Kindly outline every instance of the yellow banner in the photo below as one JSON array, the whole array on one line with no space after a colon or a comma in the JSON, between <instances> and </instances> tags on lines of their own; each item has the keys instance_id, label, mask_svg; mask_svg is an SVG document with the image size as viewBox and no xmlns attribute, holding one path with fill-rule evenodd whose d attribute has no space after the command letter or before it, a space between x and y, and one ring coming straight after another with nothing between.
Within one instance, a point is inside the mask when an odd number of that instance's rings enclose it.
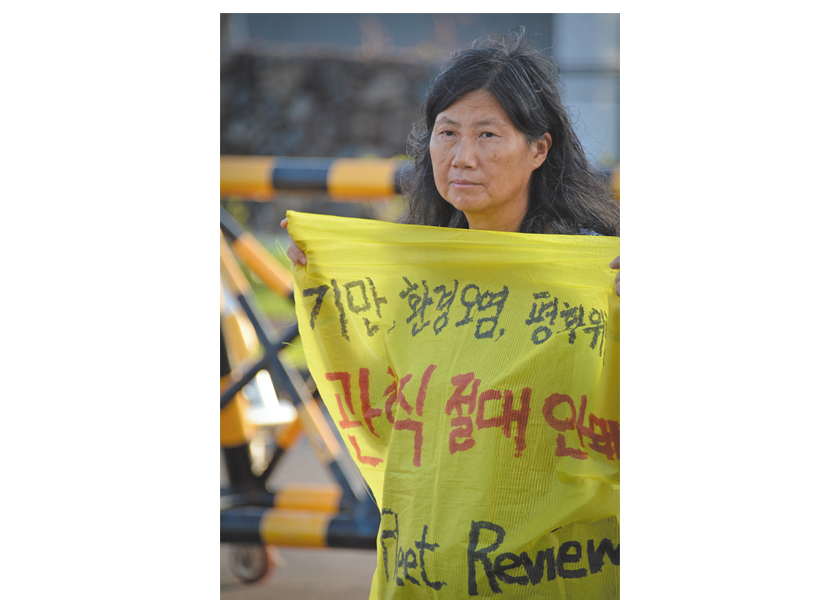
<instances>
[{"instance_id":1,"label":"yellow banner","mask_svg":"<svg viewBox=\"0 0 840 600\"><path fill-rule=\"evenodd\" d=\"M365 220L288 212L288 231L307 256L307 266L295 269L296 309L308 365L324 400L380 508L381 522L371 598L464 598L468 597L618 599L619 575L619 313L610 261L619 254L619 238L595 236L553 236L401 225Z\"/></svg>"}]
</instances>

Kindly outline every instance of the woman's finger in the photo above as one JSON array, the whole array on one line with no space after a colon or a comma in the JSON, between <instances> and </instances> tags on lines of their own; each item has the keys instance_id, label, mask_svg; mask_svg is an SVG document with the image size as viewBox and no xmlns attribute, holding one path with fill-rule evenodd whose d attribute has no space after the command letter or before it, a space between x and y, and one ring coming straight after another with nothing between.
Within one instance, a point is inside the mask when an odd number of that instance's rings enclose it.
<instances>
[{"instance_id":1,"label":"woman's finger","mask_svg":"<svg viewBox=\"0 0 840 600\"><path fill-rule=\"evenodd\" d=\"M294 241L290 239L289 245L286 251L287 255L294 265L300 264L305 266L306 262L306 257L304 252L298 247Z\"/></svg>"},{"instance_id":2,"label":"woman's finger","mask_svg":"<svg viewBox=\"0 0 840 600\"><path fill-rule=\"evenodd\" d=\"M294 241L290 236L289 241L289 245L285 253L294 266L306 264L306 258L305 254ZM287 230L288 221L284 218L281 222L280 226Z\"/></svg>"}]
</instances>

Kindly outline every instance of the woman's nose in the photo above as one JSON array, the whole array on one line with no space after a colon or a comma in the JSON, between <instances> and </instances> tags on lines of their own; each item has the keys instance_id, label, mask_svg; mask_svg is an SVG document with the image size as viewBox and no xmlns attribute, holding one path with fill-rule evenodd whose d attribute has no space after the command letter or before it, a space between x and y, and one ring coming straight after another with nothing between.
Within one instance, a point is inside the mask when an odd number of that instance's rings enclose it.
<instances>
[{"instance_id":1,"label":"woman's nose","mask_svg":"<svg viewBox=\"0 0 840 600\"><path fill-rule=\"evenodd\" d=\"M452 162L452 166L456 168L475 168L477 156L475 150L474 144L471 139L463 138L457 142L458 143L456 147Z\"/></svg>"}]
</instances>

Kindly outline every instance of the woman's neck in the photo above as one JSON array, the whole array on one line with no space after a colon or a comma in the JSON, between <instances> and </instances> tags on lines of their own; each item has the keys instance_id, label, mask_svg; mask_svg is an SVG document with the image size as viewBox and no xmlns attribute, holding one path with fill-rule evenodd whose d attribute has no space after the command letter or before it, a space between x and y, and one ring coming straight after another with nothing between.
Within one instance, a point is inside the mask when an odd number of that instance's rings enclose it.
<instances>
[{"instance_id":1,"label":"woman's neck","mask_svg":"<svg viewBox=\"0 0 840 600\"><path fill-rule=\"evenodd\" d=\"M470 230L518 232L525 215L523 210L522 214L517 213L513 214L504 214L464 213Z\"/></svg>"}]
</instances>

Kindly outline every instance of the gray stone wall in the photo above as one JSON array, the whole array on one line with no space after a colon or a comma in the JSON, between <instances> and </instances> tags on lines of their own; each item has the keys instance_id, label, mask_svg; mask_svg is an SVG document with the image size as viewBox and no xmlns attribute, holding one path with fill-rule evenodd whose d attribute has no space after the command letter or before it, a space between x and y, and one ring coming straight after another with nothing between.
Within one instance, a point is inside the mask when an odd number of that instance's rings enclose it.
<instances>
[{"instance_id":1,"label":"gray stone wall","mask_svg":"<svg viewBox=\"0 0 840 600\"><path fill-rule=\"evenodd\" d=\"M427 87L439 69L439 65L380 59L364 61L350 57L296 53L273 53L242 52L221 57L221 154L321 157L348 157L371 156L388 158L406 153L406 139L413 123L420 118L420 108Z\"/></svg>"}]
</instances>

